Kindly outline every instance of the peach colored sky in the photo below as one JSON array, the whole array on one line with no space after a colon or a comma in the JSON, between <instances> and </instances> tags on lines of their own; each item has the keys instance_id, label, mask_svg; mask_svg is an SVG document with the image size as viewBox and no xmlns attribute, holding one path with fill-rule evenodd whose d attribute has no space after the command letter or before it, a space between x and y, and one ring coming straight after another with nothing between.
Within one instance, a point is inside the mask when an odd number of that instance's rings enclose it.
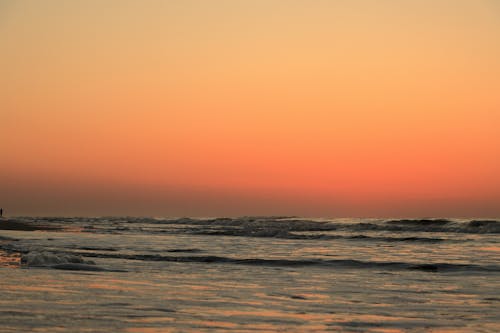
<instances>
[{"instance_id":1,"label":"peach colored sky","mask_svg":"<svg viewBox=\"0 0 500 333\"><path fill-rule=\"evenodd\" d=\"M432 0L410 1L388 0L300 0L42 1L4 1L0 2L0 205L11 215L185 215L196 216L270 214L322 216L500 216L500 2L493 0Z\"/></svg>"}]
</instances>

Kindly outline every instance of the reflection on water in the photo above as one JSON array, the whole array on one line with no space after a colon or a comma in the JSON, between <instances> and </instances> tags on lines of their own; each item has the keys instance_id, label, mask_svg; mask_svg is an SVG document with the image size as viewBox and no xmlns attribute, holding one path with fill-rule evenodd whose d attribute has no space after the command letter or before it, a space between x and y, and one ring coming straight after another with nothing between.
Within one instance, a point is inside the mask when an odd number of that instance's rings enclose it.
<instances>
[{"instance_id":1,"label":"reflection on water","mask_svg":"<svg viewBox=\"0 0 500 333\"><path fill-rule=\"evenodd\" d=\"M19 268L21 263L20 264L21 254L17 253L8 252L0 250L0 267L9 268Z\"/></svg>"},{"instance_id":2,"label":"reflection on water","mask_svg":"<svg viewBox=\"0 0 500 333\"><path fill-rule=\"evenodd\" d=\"M487 251L500 252L500 246L489 246L487 247L481 247L478 249L485 251Z\"/></svg>"},{"instance_id":3,"label":"reflection on water","mask_svg":"<svg viewBox=\"0 0 500 333\"><path fill-rule=\"evenodd\" d=\"M251 237L216 235L196 234L198 226L176 224L173 229L147 221L132 222L124 220L110 222L94 221L72 221L76 226L55 231L1 231L1 236L19 239L16 243L3 240L0 246L0 332L91 332L95 331L124 332L217 332L221 331L252 332L388 332L499 332L500 328L499 272L494 269L499 263L498 239L495 234L473 234L434 232L365 231L362 238L358 231L331 230L325 239L291 239L287 228L303 228L302 224L283 227L288 233L277 232L278 238L255 236L255 230L250 230ZM77 255L95 261L96 266L125 272L104 272L55 270L52 266L20 268L20 250L25 252L48 251ZM434 264L438 269L411 270L405 264ZM324 265L307 264L315 260L345 260ZM238 259L253 259L252 265L238 263ZM220 231L219 226L203 226L203 233L209 228ZM445 270L447 264L454 264L453 269ZM232 226L223 226L226 233Z\"/></svg>"},{"instance_id":4,"label":"reflection on water","mask_svg":"<svg viewBox=\"0 0 500 333\"><path fill-rule=\"evenodd\" d=\"M178 332L178 330L172 327L170 328L166 328L148 327L130 327L126 329L126 332L133 333L163 333Z\"/></svg>"}]
</instances>

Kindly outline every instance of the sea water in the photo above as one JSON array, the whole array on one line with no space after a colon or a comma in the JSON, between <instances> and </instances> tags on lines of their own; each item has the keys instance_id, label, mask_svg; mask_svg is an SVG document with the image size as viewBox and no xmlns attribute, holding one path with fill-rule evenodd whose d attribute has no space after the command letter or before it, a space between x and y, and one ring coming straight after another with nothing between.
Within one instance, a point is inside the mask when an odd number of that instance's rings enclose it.
<instances>
[{"instance_id":1,"label":"sea water","mask_svg":"<svg viewBox=\"0 0 500 333\"><path fill-rule=\"evenodd\" d=\"M0 230L0 332L302 332L500 332L500 222L492 220L429 219L425 220L311 219L284 217L260 217L193 219L113 217L87 218L46 218L21 217L0 223L21 223L33 227L34 231Z\"/></svg>"}]
</instances>

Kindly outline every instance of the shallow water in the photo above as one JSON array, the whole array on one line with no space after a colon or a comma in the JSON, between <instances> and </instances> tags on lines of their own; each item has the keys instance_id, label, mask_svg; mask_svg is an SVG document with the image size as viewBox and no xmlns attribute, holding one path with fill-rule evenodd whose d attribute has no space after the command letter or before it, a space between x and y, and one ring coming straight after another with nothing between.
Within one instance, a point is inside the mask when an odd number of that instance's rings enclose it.
<instances>
[{"instance_id":1,"label":"shallow water","mask_svg":"<svg viewBox=\"0 0 500 333\"><path fill-rule=\"evenodd\" d=\"M52 227L61 229L32 231L0 230L0 332L56 332L60 331L83 332L107 331L126 332L280 331L295 332L326 331L340 332L499 332L500 325L500 223L496 221L444 220L402 220L396 221L344 219L335 220L284 218L193 219L107 218L15 218L15 221L32 226ZM54 262L77 257L84 262L79 264ZM38 255L36 265L25 258Z\"/></svg>"}]
</instances>

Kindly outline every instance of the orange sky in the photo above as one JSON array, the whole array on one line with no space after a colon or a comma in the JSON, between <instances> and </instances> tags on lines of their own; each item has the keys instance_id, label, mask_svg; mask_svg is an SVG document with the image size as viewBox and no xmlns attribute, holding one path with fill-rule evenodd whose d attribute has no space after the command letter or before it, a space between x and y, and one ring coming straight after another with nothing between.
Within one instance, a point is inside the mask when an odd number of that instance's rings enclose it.
<instances>
[{"instance_id":1,"label":"orange sky","mask_svg":"<svg viewBox=\"0 0 500 333\"><path fill-rule=\"evenodd\" d=\"M388 0L300 0L42 1L4 1L0 2L0 205L11 215L129 215L198 216L269 214L330 216L500 216L500 2L493 0L432 0L410 1Z\"/></svg>"}]
</instances>

